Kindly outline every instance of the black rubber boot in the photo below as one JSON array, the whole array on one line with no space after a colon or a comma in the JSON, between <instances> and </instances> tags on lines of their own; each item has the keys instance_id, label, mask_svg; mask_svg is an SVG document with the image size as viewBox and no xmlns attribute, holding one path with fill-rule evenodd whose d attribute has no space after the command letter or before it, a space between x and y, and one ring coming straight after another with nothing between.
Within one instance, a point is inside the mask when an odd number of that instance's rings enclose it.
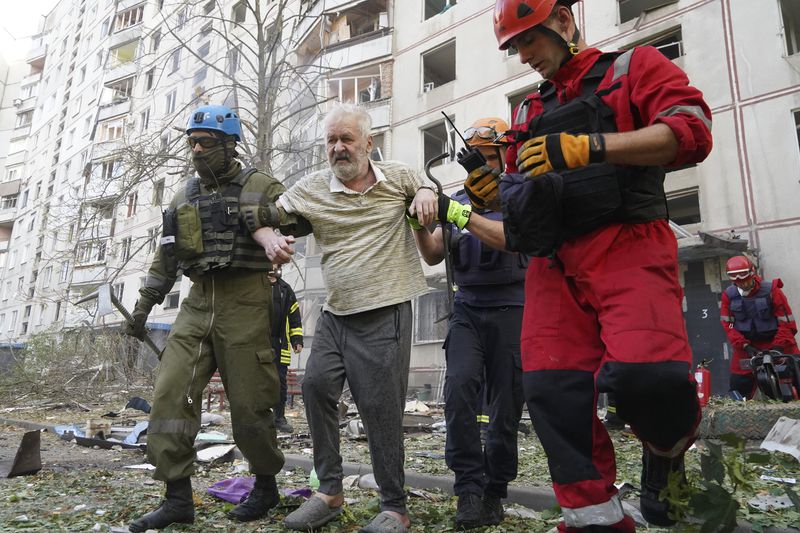
<instances>
[{"instance_id":1,"label":"black rubber boot","mask_svg":"<svg viewBox=\"0 0 800 533\"><path fill-rule=\"evenodd\" d=\"M259 519L264 517L268 514L269 510L278 505L280 499L277 487L275 476L267 475L256 475L256 479L254 487L248 496L246 500L238 505L228 513L228 517L243 522L247 522Z\"/></svg>"},{"instance_id":2,"label":"black rubber boot","mask_svg":"<svg viewBox=\"0 0 800 533\"><path fill-rule=\"evenodd\" d=\"M659 456L651 452L645 447L643 455L643 463L641 483L640 510L644 518L650 524L665 527L674 525L677 521L669 517L670 506L668 501L659 499L660 491L667 486L671 472L678 472L683 485L687 483L685 475L684 457L683 452L679 457L669 458Z\"/></svg>"},{"instance_id":3,"label":"black rubber boot","mask_svg":"<svg viewBox=\"0 0 800 533\"><path fill-rule=\"evenodd\" d=\"M504 520L504 509L502 503L502 499L498 496L490 494L484 494L483 500L484 514L484 525L490 526L491 525L498 525Z\"/></svg>"},{"instance_id":4,"label":"black rubber boot","mask_svg":"<svg viewBox=\"0 0 800 533\"><path fill-rule=\"evenodd\" d=\"M455 530L459 531L472 529L480 527L484 524L484 520L483 503L481 497L475 494L469 493L459 495L457 506L457 510L455 518Z\"/></svg>"},{"instance_id":5,"label":"black rubber boot","mask_svg":"<svg viewBox=\"0 0 800 533\"><path fill-rule=\"evenodd\" d=\"M194 505L190 477L166 483L166 498L158 509L139 518L129 525L129 530L133 533L142 533L149 529L161 529L173 523L194 524Z\"/></svg>"}]
</instances>

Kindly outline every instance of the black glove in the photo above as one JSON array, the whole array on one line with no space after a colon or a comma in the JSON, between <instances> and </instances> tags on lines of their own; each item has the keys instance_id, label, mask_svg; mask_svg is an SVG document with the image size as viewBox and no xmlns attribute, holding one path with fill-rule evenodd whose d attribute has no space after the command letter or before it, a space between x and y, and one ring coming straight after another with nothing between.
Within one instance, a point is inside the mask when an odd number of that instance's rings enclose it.
<instances>
[{"instance_id":1,"label":"black glove","mask_svg":"<svg viewBox=\"0 0 800 533\"><path fill-rule=\"evenodd\" d=\"M138 300L134 310L131 314L134 322L127 322L124 331L126 335L142 340L144 339L146 326L146 322L149 311L141 307L140 307Z\"/></svg>"},{"instance_id":2,"label":"black glove","mask_svg":"<svg viewBox=\"0 0 800 533\"><path fill-rule=\"evenodd\" d=\"M759 354L761 352L757 348L749 344L748 344L744 346L744 348L745 352L751 357L753 357Z\"/></svg>"}]
</instances>

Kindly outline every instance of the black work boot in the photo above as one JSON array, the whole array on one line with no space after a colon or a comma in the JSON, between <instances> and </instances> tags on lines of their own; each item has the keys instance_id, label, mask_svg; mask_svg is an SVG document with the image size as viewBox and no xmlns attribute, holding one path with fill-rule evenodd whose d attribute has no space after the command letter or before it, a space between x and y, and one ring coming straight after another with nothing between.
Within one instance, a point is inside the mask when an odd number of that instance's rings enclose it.
<instances>
[{"instance_id":1,"label":"black work boot","mask_svg":"<svg viewBox=\"0 0 800 533\"><path fill-rule=\"evenodd\" d=\"M483 524L488 526L500 524L504 518L504 510L500 496L485 493L483 497L484 523Z\"/></svg>"},{"instance_id":2,"label":"black work boot","mask_svg":"<svg viewBox=\"0 0 800 533\"><path fill-rule=\"evenodd\" d=\"M659 499L660 491L668 485L670 473L677 472L680 476L681 483L686 484L684 457L683 453L674 458L667 458L652 453L645 445L643 455L643 463L641 483L640 510L644 518L650 524L665 527L674 525L677 521L669 517L670 506L668 501Z\"/></svg>"},{"instance_id":3,"label":"black work boot","mask_svg":"<svg viewBox=\"0 0 800 533\"><path fill-rule=\"evenodd\" d=\"M484 523L483 503L481 497L476 494L466 493L458 496L457 510L455 518L455 531L467 530L481 527Z\"/></svg>"},{"instance_id":4,"label":"black work boot","mask_svg":"<svg viewBox=\"0 0 800 533\"><path fill-rule=\"evenodd\" d=\"M279 496L275 476L269 475L256 475L256 479L254 487L245 501L239 504L228 513L228 517L243 522L247 522L259 519L265 517L271 509L279 503Z\"/></svg>"},{"instance_id":5,"label":"black work boot","mask_svg":"<svg viewBox=\"0 0 800 533\"><path fill-rule=\"evenodd\" d=\"M194 506L190 479L189 477L166 483L166 498L158 509L139 518L129 525L129 530L133 533L140 533L150 529L161 529L173 523L194 524Z\"/></svg>"},{"instance_id":6,"label":"black work boot","mask_svg":"<svg viewBox=\"0 0 800 533\"><path fill-rule=\"evenodd\" d=\"M275 420L274 425L275 423L276 430L282 433L293 433L293 428L288 422L285 416L285 404L281 403L276 406L273 409Z\"/></svg>"}]
</instances>

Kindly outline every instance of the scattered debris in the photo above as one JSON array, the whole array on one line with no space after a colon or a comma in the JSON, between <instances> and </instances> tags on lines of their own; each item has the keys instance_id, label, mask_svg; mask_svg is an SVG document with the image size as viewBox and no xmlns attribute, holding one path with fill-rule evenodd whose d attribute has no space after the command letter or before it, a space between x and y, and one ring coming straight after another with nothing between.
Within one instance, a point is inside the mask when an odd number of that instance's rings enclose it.
<instances>
[{"instance_id":1,"label":"scattered debris","mask_svg":"<svg viewBox=\"0 0 800 533\"><path fill-rule=\"evenodd\" d=\"M127 444L137 444L140 436L143 433L147 430L149 422L146 420L137 423L129 434L124 438L123 442Z\"/></svg>"},{"instance_id":2,"label":"scattered debris","mask_svg":"<svg viewBox=\"0 0 800 533\"><path fill-rule=\"evenodd\" d=\"M205 412L201 413L201 426L206 426L211 425L213 426L218 425L222 425L226 419L222 415Z\"/></svg>"},{"instance_id":3,"label":"scattered debris","mask_svg":"<svg viewBox=\"0 0 800 533\"><path fill-rule=\"evenodd\" d=\"M360 477L358 481L358 487L362 489L366 489L377 490L379 489L377 482L375 481L374 474L370 473L371 474L366 474Z\"/></svg>"},{"instance_id":4,"label":"scattered debris","mask_svg":"<svg viewBox=\"0 0 800 533\"><path fill-rule=\"evenodd\" d=\"M763 511L770 511L792 507L794 505L788 495L777 496L769 494L762 494L748 500L748 505L756 509Z\"/></svg>"},{"instance_id":5,"label":"scattered debris","mask_svg":"<svg viewBox=\"0 0 800 533\"><path fill-rule=\"evenodd\" d=\"M778 451L786 453L800 460L800 421L785 417L780 417L769 432L759 447L763 449L771 451Z\"/></svg>"},{"instance_id":6,"label":"scattered debris","mask_svg":"<svg viewBox=\"0 0 800 533\"><path fill-rule=\"evenodd\" d=\"M39 472L42 467L40 450L41 438L41 432L37 430L24 433L19 447L13 460L9 463L4 463L0 464L0 476L6 478L10 478L23 475L33 475Z\"/></svg>"},{"instance_id":7,"label":"scattered debris","mask_svg":"<svg viewBox=\"0 0 800 533\"><path fill-rule=\"evenodd\" d=\"M226 444L222 445L216 445L205 448L196 452L197 457L197 461L202 462L229 461L233 461L232 452L236 446L233 444ZM230 455L232 457L226 457Z\"/></svg>"},{"instance_id":8,"label":"scattered debris","mask_svg":"<svg viewBox=\"0 0 800 533\"><path fill-rule=\"evenodd\" d=\"M772 481L780 483L796 484L797 482L796 478L777 477L765 475L761 475L759 479L766 481Z\"/></svg>"},{"instance_id":9,"label":"scattered debris","mask_svg":"<svg viewBox=\"0 0 800 533\"><path fill-rule=\"evenodd\" d=\"M130 408L139 410L149 414L151 410L151 407L147 401L140 397L137 396L130 399L124 408L126 409Z\"/></svg>"},{"instance_id":10,"label":"scattered debris","mask_svg":"<svg viewBox=\"0 0 800 533\"><path fill-rule=\"evenodd\" d=\"M347 436L354 439L366 439L366 433L362 421L359 419L354 419L349 421L346 427L345 431Z\"/></svg>"},{"instance_id":11,"label":"scattered debris","mask_svg":"<svg viewBox=\"0 0 800 533\"><path fill-rule=\"evenodd\" d=\"M138 470L153 471L155 470L155 466L148 463L141 463L143 464L139 464L129 465L123 466L123 468L130 469Z\"/></svg>"},{"instance_id":12,"label":"scattered debris","mask_svg":"<svg viewBox=\"0 0 800 533\"><path fill-rule=\"evenodd\" d=\"M403 417L403 427L406 432L423 431L431 431L435 420L431 416L420 414L412 414L406 413Z\"/></svg>"},{"instance_id":13,"label":"scattered debris","mask_svg":"<svg viewBox=\"0 0 800 533\"><path fill-rule=\"evenodd\" d=\"M198 433L195 439L196 441L207 442L219 442L228 441L228 436L224 433L217 431L209 431L207 432L202 432Z\"/></svg>"},{"instance_id":14,"label":"scattered debris","mask_svg":"<svg viewBox=\"0 0 800 533\"><path fill-rule=\"evenodd\" d=\"M411 400L406 402L404 410L405 413L426 413L430 411L430 408L424 403L418 400Z\"/></svg>"}]
</instances>

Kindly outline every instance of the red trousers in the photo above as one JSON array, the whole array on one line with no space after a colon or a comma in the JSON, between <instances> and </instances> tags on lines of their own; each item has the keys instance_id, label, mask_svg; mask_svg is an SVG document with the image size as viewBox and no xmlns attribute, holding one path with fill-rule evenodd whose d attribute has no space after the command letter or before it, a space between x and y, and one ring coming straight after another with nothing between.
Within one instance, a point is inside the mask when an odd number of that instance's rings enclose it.
<instances>
[{"instance_id":1,"label":"red trousers","mask_svg":"<svg viewBox=\"0 0 800 533\"><path fill-rule=\"evenodd\" d=\"M682 309L683 293L678 281L677 242L666 220L637 224L613 224L567 242L557 252L557 260L541 259L532 260L526 277L526 300L521 341L524 390L535 428L547 454L555 492L564 513L564 529L596 524L612 526L624 531L632 531L632 522L623 518L615 487L616 468L613 446L605 428L596 415L597 392L615 392L618 413L646 445L663 454L678 456L693 442L700 413Z\"/></svg>"}]
</instances>

